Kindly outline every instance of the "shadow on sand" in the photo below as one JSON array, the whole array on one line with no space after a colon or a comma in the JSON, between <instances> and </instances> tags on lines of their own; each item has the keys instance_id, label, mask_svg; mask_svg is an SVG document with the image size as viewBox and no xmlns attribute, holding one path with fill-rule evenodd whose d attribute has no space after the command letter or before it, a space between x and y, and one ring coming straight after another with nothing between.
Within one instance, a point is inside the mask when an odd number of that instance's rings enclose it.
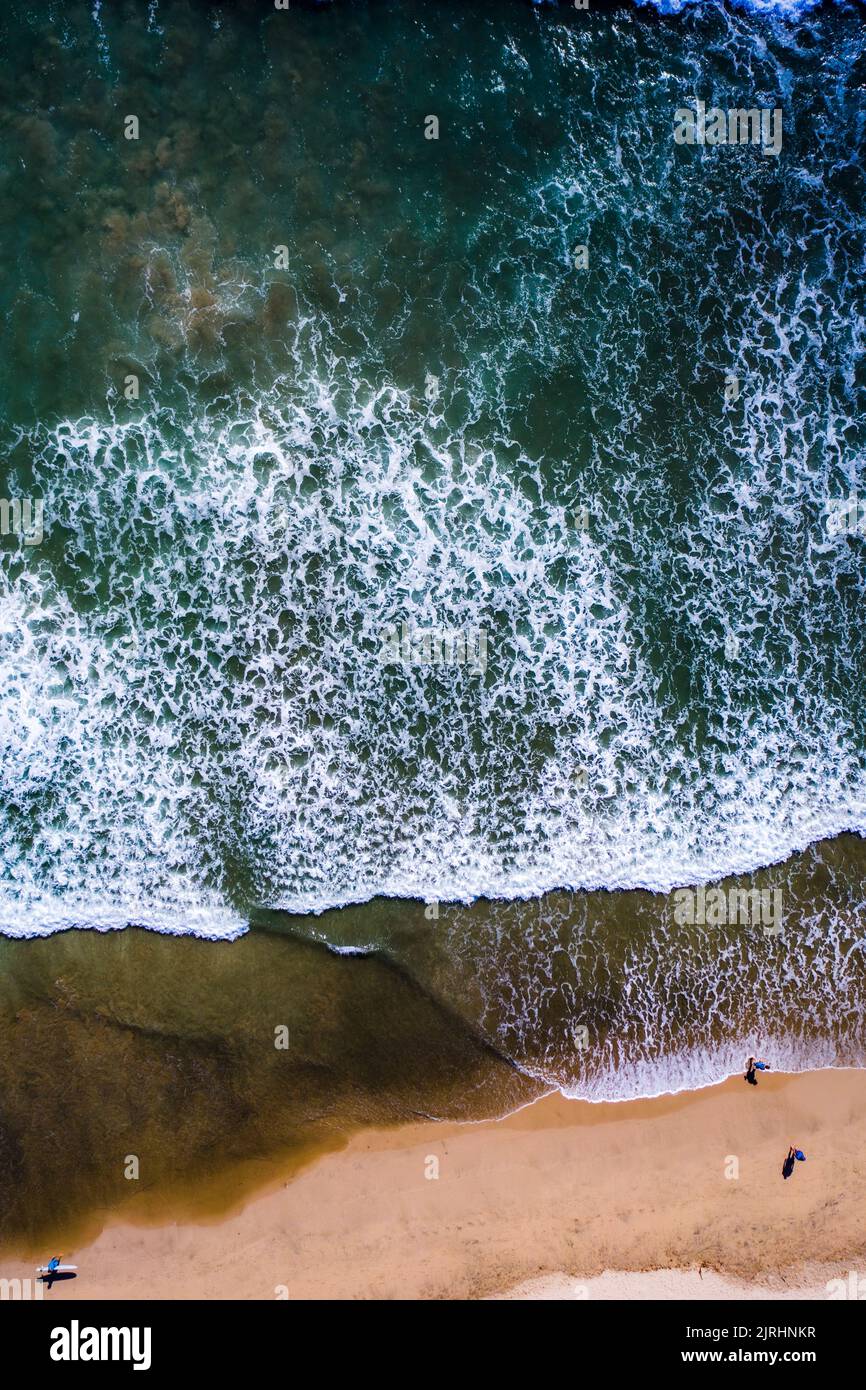
<instances>
[{"instance_id":1,"label":"shadow on sand","mask_svg":"<svg viewBox=\"0 0 866 1390\"><path fill-rule=\"evenodd\" d=\"M66 1271L50 1274L46 1274L37 1276L38 1281L46 1286L49 1292L54 1282L59 1282L77 1279L77 1273L73 1271Z\"/></svg>"}]
</instances>

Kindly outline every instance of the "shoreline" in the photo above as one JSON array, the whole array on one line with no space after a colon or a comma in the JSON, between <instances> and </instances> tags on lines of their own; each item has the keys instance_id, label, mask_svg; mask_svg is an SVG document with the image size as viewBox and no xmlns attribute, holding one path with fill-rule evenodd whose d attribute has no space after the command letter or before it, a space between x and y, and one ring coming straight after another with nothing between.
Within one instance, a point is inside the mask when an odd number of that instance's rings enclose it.
<instances>
[{"instance_id":1,"label":"shoreline","mask_svg":"<svg viewBox=\"0 0 866 1390\"><path fill-rule=\"evenodd\" d=\"M171 938L190 937L215 944L237 942L270 917L317 921L352 910L363 910L382 904L423 911L432 903L442 910L521 906L559 895L601 895L644 894L652 898L669 899L679 890L704 886L708 889L739 880L750 880L792 867L805 855L830 850L850 839L866 841L866 825L847 815L836 825L821 826L770 853L701 870L693 866L683 874L650 880L638 877L614 881L589 878L574 883L555 876L544 882L499 893L483 885L460 893L445 889L439 897L432 896L434 889L411 885L400 891L377 889L323 901L291 900L266 904L241 911L227 904L200 909L187 905L167 910L164 905L156 905L148 921L140 909L113 916L102 906L91 906L89 914L74 904L70 906L60 900L52 907L55 923L36 929L21 927L21 903L14 902L8 915L0 898L0 937L13 941L42 940L72 932L111 933L136 929ZM331 952L365 954L379 949L375 943L358 950L315 934L311 937ZM190 919L198 916L212 926L189 926ZM28 905L31 916L36 903Z\"/></svg>"},{"instance_id":2,"label":"shoreline","mask_svg":"<svg viewBox=\"0 0 866 1390\"><path fill-rule=\"evenodd\" d=\"M743 1071L732 1071L714 1079L692 1085L630 1097L607 1097L572 1095L558 1088L538 1098L522 1103L518 1110L536 1104L554 1094L561 1095L564 1100L581 1104L611 1106L634 1104L684 1096L696 1095L704 1091L711 1091L743 1076ZM770 1071L762 1074L764 1081L773 1078L791 1078L833 1072L863 1073L866 1068L846 1063L837 1065L818 1065L799 1068L772 1067ZM756 1044L752 1051L760 1051L760 1045ZM502 1115L499 1119L506 1119L509 1115ZM744 1064L747 1055L744 1051Z\"/></svg>"},{"instance_id":3,"label":"shoreline","mask_svg":"<svg viewBox=\"0 0 866 1390\"><path fill-rule=\"evenodd\" d=\"M86 1245L70 1251L59 1231L55 1243L79 1269L79 1277L45 1292L46 1299L307 1299L827 1297L826 1283L866 1266L866 1233L857 1217L866 1196L866 1070L838 1069L794 1075L763 1075L756 1090L737 1077L710 1088L642 1101L584 1103L551 1093L499 1120L415 1124L363 1131L220 1219L139 1225L119 1220ZM779 1169L789 1138L804 1146L808 1161L785 1183ZM0 1278L28 1278L34 1265L0 1255Z\"/></svg>"}]
</instances>

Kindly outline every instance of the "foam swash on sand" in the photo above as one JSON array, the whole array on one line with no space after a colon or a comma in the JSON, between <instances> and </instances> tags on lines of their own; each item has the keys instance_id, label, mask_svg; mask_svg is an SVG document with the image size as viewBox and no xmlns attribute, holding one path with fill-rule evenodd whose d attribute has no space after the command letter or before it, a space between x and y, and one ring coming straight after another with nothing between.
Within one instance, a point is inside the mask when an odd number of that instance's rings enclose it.
<instances>
[{"instance_id":1,"label":"foam swash on sand","mask_svg":"<svg viewBox=\"0 0 866 1390\"><path fill-rule=\"evenodd\" d=\"M1 168L15 222L0 225L7 352L1 365L3 494L45 501L42 544L4 534L0 556L0 932L23 936L140 925L157 931L233 939L268 912L304 915L291 929L347 949L390 951L533 1075L584 1094L630 1095L709 1082L739 1067L743 1032L773 1039L783 1066L862 1061L862 853L843 833L866 831L864 536L828 527L829 503L863 490L864 409L863 24L848 6L675 4L580 13L515 6L380 5L255 17L159 3L136 18L16 4L1 18L9 51L43 55L21 67ZM669 891L772 867L795 938L783 970L772 940L695 930L674 950L667 904L635 895L608 912L601 890ZM696 102L783 112L781 151L677 145L673 113ZM382 660L387 633L485 634L485 663ZM381 899L464 904L408 939L385 924ZM610 1037L602 1071L588 1080L576 1033L575 998ZM368 903L367 915L336 922L330 909ZM139 139L124 139L124 113L139 112ZM423 136L429 109L439 111L439 139Z\"/></svg>"}]
</instances>

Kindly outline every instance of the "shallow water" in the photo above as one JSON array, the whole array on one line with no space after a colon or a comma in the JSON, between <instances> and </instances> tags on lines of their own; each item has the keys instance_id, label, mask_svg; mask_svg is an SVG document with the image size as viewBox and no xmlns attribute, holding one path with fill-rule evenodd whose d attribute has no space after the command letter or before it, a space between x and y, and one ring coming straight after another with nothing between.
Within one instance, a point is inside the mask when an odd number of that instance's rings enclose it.
<instances>
[{"instance_id":1,"label":"shallow water","mask_svg":"<svg viewBox=\"0 0 866 1390\"><path fill-rule=\"evenodd\" d=\"M36 932L74 923L231 933L261 906L307 911L375 896L510 897L566 886L671 888L774 862L821 836L864 827L863 537L827 534L827 500L857 490L863 443L863 29L858 11L830 8L795 25L707 6L666 21L636 8L581 14L488 4L440 7L394 2L268 14L200 5L11 7L4 20L12 52L34 55L16 74L6 134L3 310L11 349L3 363L5 489L45 500L44 542L3 541L3 929ZM751 146L688 148L673 143L673 112L692 98L781 107L785 134L778 158ZM421 632L486 634L486 666L384 664L380 656L391 623ZM439 109L439 140L423 138L428 107ZM138 113L139 140L124 140L126 113ZM589 247L590 269L575 270L574 245Z\"/></svg>"},{"instance_id":2,"label":"shallow water","mask_svg":"<svg viewBox=\"0 0 866 1390\"><path fill-rule=\"evenodd\" d=\"M218 944L131 930L123 933L70 932L39 941L0 941L0 1244L37 1251L41 1241L65 1235L67 1247L95 1233L111 1213L138 1221L192 1214L198 1220L237 1205L254 1187L283 1176L323 1149L338 1147L356 1127L403 1123L423 1117L461 1119L504 1113L546 1089L519 1073L451 1009L429 998L411 979L384 961L340 958L319 947L255 931L238 942Z\"/></svg>"},{"instance_id":3,"label":"shallow water","mask_svg":"<svg viewBox=\"0 0 866 1390\"><path fill-rule=\"evenodd\" d=\"M558 894L527 902L442 905L438 911L388 898L306 919L268 913L239 940L221 943L143 931L58 933L41 940L0 940L0 1241L33 1250L49 1235L80 1241L118 1209L135 1220L218 1213L362 1127L429 1118L466 1120L504 1114L551 1089L591 1100L620 1100L707 1085L742 1070L747 1051L760 1052L780 1071L864 1064L863 842L846 835L741 885L783 893L782 924L678 923L674 899L641 892ZM138 1177L127 1177L130 1157L138 1161Z\"/></svg>"},{"instance_id":4,"label":"shallow water","mask_svg":"<svg viewBox=\"0 0 866 1390\"><path fill-rule=\"evenodd\" d=\"M598 1100L709 1084L761 1045L785 1068L864 1063L863 840L866 823L864 534L833 531L827 509L861 490L864 437L864 31L862 11L846 5L532 6L409 1L272 7L154 3L6 5L0 20L7 65L0 94L0 312L0 494L44 503L44 535L0 537L0 931L10 937L142 925L164 933L244 939L214 944L81 934L3 945L0 999L9 1036L1 1166L18 1187L6 1221L37 1220L62 1186L71 1211L119 1201L114 1153L147 1095L156 1190L234 1158L298 1151L321 1135L410 1113L491 1113L550 1085ZM234 1052L234 1009L272 974L277 994L328 1020L326 1054L304 1059L288 1100L269 1053ZM695 101L782 111L782 148L677 146L674 113ZM674 888L717 882L781 893L783 924L676 922ZM469 634L468 661L382 661L402 625L429 640ZM82 1182L41 1163L40 1127L75 1130ZM268 1029L268 988L239 1031Z\"/></svg>"}]
</instances>

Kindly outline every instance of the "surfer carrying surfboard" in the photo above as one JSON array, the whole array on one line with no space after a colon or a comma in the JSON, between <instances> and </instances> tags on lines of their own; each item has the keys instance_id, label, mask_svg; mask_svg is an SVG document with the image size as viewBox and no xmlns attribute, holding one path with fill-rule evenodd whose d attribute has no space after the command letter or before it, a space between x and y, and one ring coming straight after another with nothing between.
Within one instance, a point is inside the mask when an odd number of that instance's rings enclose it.
<instances>
[{"instance_id":1,"label":"surfer carrying surfboard","mask_svg":"<svg viewBox=\"0 0 866 1390\"><path fill-rule=\"evenodd\" d=\"M47 1282L50 1287L54 1279L76 1277L78 1266L74 1264L66 1264L62 1263L63 1258L62 1254L51 1258L47 1264L38 1266L36 1272L38 1277Z\"/></svg>"}]
</instances>

